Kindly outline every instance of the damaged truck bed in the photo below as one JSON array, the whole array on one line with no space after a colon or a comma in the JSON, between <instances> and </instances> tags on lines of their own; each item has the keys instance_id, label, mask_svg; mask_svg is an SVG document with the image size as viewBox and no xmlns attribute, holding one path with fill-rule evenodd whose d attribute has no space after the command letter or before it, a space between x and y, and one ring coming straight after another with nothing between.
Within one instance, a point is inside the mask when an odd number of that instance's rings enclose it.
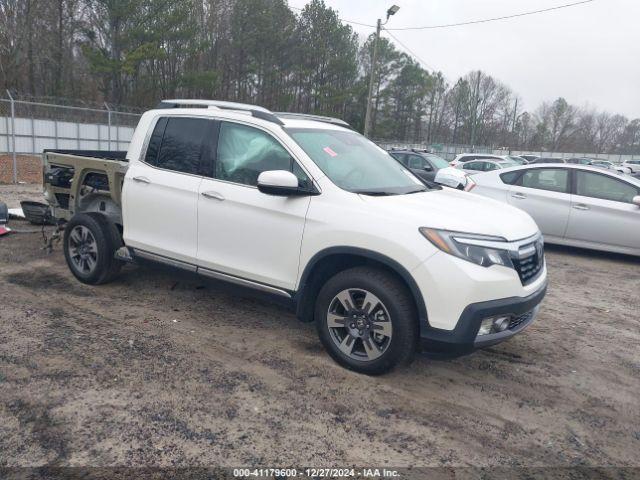
<instances>
[{"instance_id":1,"label":"damaged truck bed","mask_svg":"<svg viewBox=\"0 0 640 480\"><path fill-rule=\"evenodd\" d=\"M74 214L81 212L100 212L106 215L117 225L122 226L122 205L121 198L123 181L128 165L125 151L52 150L45 150L43 154L43 180L45 187L45 197L52 209L53 217L59 220L69 221Z\"/></svg>"}]
</instances>

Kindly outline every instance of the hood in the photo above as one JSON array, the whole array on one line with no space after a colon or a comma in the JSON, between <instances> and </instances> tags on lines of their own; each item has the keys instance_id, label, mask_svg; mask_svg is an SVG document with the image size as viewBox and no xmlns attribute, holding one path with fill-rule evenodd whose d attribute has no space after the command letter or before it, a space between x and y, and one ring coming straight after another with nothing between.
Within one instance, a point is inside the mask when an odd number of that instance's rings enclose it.
<instances>
[{"instance_id":1,"label":"hood","mask_svg":"<svg viewBox=\"0 0 640 480\"><path fill-rule=\"evenodd\" d=\"M446 188L414 194L379 197L361 195L362 199L375 208L379 214L392 216L396 220L401 216L406 216L407 221L415 224L415 228L424 227L502 237L509 241L519 240L536 234L540 230L533 219L525 212L509 205L492 199L466 192Z\"/></svg>"}]
</instances>

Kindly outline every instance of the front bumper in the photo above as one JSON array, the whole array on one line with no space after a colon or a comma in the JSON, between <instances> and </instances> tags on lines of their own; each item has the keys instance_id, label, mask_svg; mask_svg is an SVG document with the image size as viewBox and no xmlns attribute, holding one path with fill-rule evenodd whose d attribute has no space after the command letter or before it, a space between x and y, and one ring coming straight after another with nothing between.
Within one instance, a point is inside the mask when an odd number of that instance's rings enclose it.
<instances>
[{"instance_id":1,"label":"front bumper","mask_svg":"<svg viewBox=\"0 0 640 480\"><path fill-rule=\"evenodd\" d=\"M512 337L525 329L534 321L547 290L546 280L539 289L527 297L515 297L488 301L470 304L463 311L454 330L444 330L430 327L422 328L420 334L421 349L425 353L450 356L455 356L467 354L477 349L486 347L500 343ZM482 321L484 318L510 314L513 318L511 327L503 332L480 336L477 335Z\"/></svg>"}]
</instances>

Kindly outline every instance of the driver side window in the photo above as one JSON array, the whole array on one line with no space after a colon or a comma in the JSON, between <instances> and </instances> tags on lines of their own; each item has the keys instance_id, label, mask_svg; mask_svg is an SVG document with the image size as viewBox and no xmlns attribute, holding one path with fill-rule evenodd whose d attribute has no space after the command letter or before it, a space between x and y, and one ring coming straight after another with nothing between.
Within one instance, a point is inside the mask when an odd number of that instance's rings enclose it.
<instances>
[{"instance_id":1,"label":"driver side window","mask_svg":"<svg viewBox=\"0 0 640 480\"><path fill-rule=\"evenodd\" d=\"M258 177L263 171L278 170L284 170L292 172L297 176L301 187L310 187L311 183L309 179L302 169L281 144L269 134L257 128L230 122L221 122L214 173L214 178L244 185L256 186Z\"/></svg>"},{"instance_id":2,"label":"driver side window","mask_svg":"<svg viewBox=\"0 0 640 480\"><path fill-rule=\"evenodd\" d=\"M421 169L425 168L426 164L426 161L421 157L417 155L410 155L409 160L409 168L416 169Z\"/></svg>"}]
</instances>

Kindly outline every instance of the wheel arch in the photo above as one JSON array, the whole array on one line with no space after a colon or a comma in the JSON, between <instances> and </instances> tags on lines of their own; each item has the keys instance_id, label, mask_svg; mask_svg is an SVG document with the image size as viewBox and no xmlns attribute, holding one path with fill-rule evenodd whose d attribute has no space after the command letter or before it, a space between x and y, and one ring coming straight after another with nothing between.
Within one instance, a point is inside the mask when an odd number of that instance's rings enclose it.
<instances>
[{"instance_id":1,"label":"wheel arch","mask_svg":"<svg viewBox=\"0 0 640 480\"><path fill-rule=\"evenodd\" d=\"M330 247L315 254L307 264L301 276L298 288L294 298L296 305L296 317L304 322L312 322L314 315L314 305L318 293L326 281L334 275L349 268L364 265L376 266L395 275L405 286L409 290L415 305L420 324L427 322L427 312L425 302L416 282L408 270L398 262L378 252L355 247Z\"/></svg>"}]
</instances>

